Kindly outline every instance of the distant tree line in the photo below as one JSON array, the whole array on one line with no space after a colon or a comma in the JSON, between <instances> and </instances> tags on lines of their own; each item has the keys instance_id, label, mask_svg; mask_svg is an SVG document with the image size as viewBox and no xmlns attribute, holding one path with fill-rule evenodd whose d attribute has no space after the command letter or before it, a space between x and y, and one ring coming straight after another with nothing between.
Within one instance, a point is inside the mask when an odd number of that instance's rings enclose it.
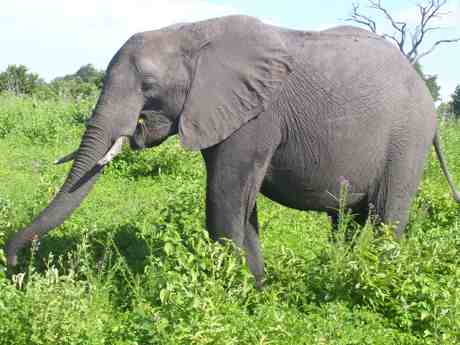
<instances>
[{"instance_id":1,"label":"distant tree line","mask_svg":"<svg viewBox=\"0 0 460 345\"><path fill-rule=\"evenodd\" d=\"M45 82L38 74L30 72L26 66L22 65L9 65L6 70L0 73L0 93L5 92L11 93L18 96L28 95L37 97L43 99L63 98L72 101L97 96L101 89L105 73L103 70L98 70L91 64L86 64L78 69L75 73L56 78L49 82ZM440 103L438 107L438 112L442 118L455 119L460 120L460 83L449 101ZM415 67L417 71L424 80L433 97L434 101L440 101L440 87L437 82L437 76L425 75L420 64L416 62Z\"/></svg>"},{"instance_id":2,"label":"distant tree line","mask_svg":"<svg viewBox=\"0 0 460 345\"><path fill-rule=\"evenodd\" d=\"M438 112L441 118L460 120L460 83L456 88L449 101L440 103L438 107Z\"/></svg>"},{"instance_id":3,"label":"distant tree line","mask_svg":"<svg viewBox=\"0 0 460 345\"><path fill-rule=\"evenodd\" d=\"M104 71L96 69L92 64L88 64L79 68L75 73L56 78L49 82L45 82L38 74L30 72L26 66L22 65L9 65L6 70L0 73L0 92L8 92L18 96L27 95L46 99L53 98L63 98L71 100L76 100L96 96L100 91L105 73Z\"/></svg>"},{"instance_id":4,"label":"distant tree line","mask_svg":"<svg viewBox=\"0 0 460 345\"><path fill-rule=\"evenodd\" d=\"M441 88L437 82L437 75L430 75L426 74L423 72L422 67L419 63L415 63L414 66L417 72L420 76L425 82L426 85L429 90L434 101L436 102L441 100L440 94L440 90Z\"/></svg>"}]
</instances>

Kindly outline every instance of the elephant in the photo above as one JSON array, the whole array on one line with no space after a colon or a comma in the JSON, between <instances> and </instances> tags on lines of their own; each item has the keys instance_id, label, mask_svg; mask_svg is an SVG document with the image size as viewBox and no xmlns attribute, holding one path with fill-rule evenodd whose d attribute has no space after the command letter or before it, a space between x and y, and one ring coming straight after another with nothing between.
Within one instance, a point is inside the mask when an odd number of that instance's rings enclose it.
<instances>
[{"instance_id":1,"label":"elephant","mask_svg":"<svg viewBox=\"0 0 460 345\"><path fill-rule=\"evenodd\" d=\"M177 133L177 128L172 120L154 111L143 111L140 116L140 120L136 127L136 129L129 141L130 146L133 150L137 150L154 147L160 144L170 136Z\"/></svg>"},{"instance_id":2,"label":"elephant","mask_svg":"<svg viewBox=\"0 0 460 345\"><path fill-rule=\"evenodd\" d=\"M248 266L259 288L264 280L264 263L260 245L256 198L259 192L276 202L291 208L327 212L335 226L337 222L337 198L344 180L349 191L346 206L364 223L371 211L380 222L395 224L395 236L401 237L408 220L408 209L420 182L426 158L433 144L455 200L460 203L460 195L454 186L441 150L433 101L424 82L400 51L384 38L360 28L341 26L321 31L301 31L269 25L253 17L237 15L181 24L135 34L115 54L108 66L102 90L78 149L58 162L74 160L63 186L48 205L25 229L12 236L7 246L7 261L12 268L17 264L17 252L33 239L41 236L62 223L79 205L94 184L104 167L121 149L121 139L128 138L131 148L138 150L153 147L172 135L179 135L182 146L190 150L200 150L206 167L206 227L212 239L219 242L229 239L246 254Z\"/></svg>"}]
</instances>

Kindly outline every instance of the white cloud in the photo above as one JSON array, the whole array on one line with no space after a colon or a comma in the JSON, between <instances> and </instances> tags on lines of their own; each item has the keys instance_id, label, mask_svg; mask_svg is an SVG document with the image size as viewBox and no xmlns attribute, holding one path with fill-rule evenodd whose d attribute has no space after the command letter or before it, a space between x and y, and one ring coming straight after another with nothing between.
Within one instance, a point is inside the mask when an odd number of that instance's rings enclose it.
<instances>
[{"instance_id":1,"label":"white cloud","mask_svg":"<svg viewBox=\"0 0 460 345\"><path fill-rule=\"evenodd\" d=\"M179 22L188 22L237 13L232 7L211 4L206 0L83 0L73 1L51 0L31 1L18 0L5 2L0 13L0 31L9 49L0 58L0 71L10 64L24 63L32 70L49 79L56 76L73 72L80 66L86 63L94 63L100 68L105 67L111 57L127 38L136 32L151 30Z\"/></svg>"}]
</instances>

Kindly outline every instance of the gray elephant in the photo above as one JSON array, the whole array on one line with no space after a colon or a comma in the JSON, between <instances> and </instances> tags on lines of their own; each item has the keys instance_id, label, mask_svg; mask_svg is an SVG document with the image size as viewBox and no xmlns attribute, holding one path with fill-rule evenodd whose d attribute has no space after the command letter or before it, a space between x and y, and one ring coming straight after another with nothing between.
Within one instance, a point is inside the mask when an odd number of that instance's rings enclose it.
<instances>
[{"instance_id":1,"label":"gray elephant","mask_svg":"<svg viewBox=\"0 0 460 345\"><path fill-rule=\"evenodd\" d=\"M259 241L256 198L259 191L274 201L295 209L325 211L337 222L337 199L342 181L346 179L350 188L347 206L363 221L368 217L370 204L381 223L396 223L396 235L401 235L406 224L410 204L421 178L425 159L433 143L456 200L460 202L460 196L453 186L440 148L433 102L424 83L409 63L391 43L365 30L344 26L318 32L297 31L267 25L252 17L231 16L194 23L183 24L134 35L120 49L109 64L102 92L77 151L65 160L75 160L65 183L46 209L27 227L12 238L7 247L8 263L16 266L18 251L34 238L61 224L77 207L90 190L103 168L120 150L121 138L128 137L133 148L140 149L157 145L171 135L178 134L184 148L201 151L207 168L206 225L211 237L216 240L228 238L245 250L248 264L258 287L263 283L264 267ZM142 113L145 119L138 123Z\"/></svg>"}]
</instances>

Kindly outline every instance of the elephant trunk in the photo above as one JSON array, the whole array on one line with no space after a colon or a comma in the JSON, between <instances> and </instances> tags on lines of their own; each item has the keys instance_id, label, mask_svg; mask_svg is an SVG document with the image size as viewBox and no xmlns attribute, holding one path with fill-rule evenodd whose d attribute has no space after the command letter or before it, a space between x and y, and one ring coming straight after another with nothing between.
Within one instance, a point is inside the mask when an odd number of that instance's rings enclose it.
<instances>
[{"instance_id":1,"label":"elephant trunk","mask_svg":"<svg viewBox=\"0 0 460 345\"><path fill-rule=\"evenodd\" d=\"M95 114L83 137L72 167L64 184L49 205L36 217L32 223L23 230L17 233L9 242L7 248L7 258L9 266L16 266L17 262L17 252L34 239L38 238L45 234L52 229L62 224L65 220L80 204L91 189L101 172L102 168L97 163L105 154L109 149L114 140L113 139L109 121L107 117Z\"/></svg>"}]
</instances>

